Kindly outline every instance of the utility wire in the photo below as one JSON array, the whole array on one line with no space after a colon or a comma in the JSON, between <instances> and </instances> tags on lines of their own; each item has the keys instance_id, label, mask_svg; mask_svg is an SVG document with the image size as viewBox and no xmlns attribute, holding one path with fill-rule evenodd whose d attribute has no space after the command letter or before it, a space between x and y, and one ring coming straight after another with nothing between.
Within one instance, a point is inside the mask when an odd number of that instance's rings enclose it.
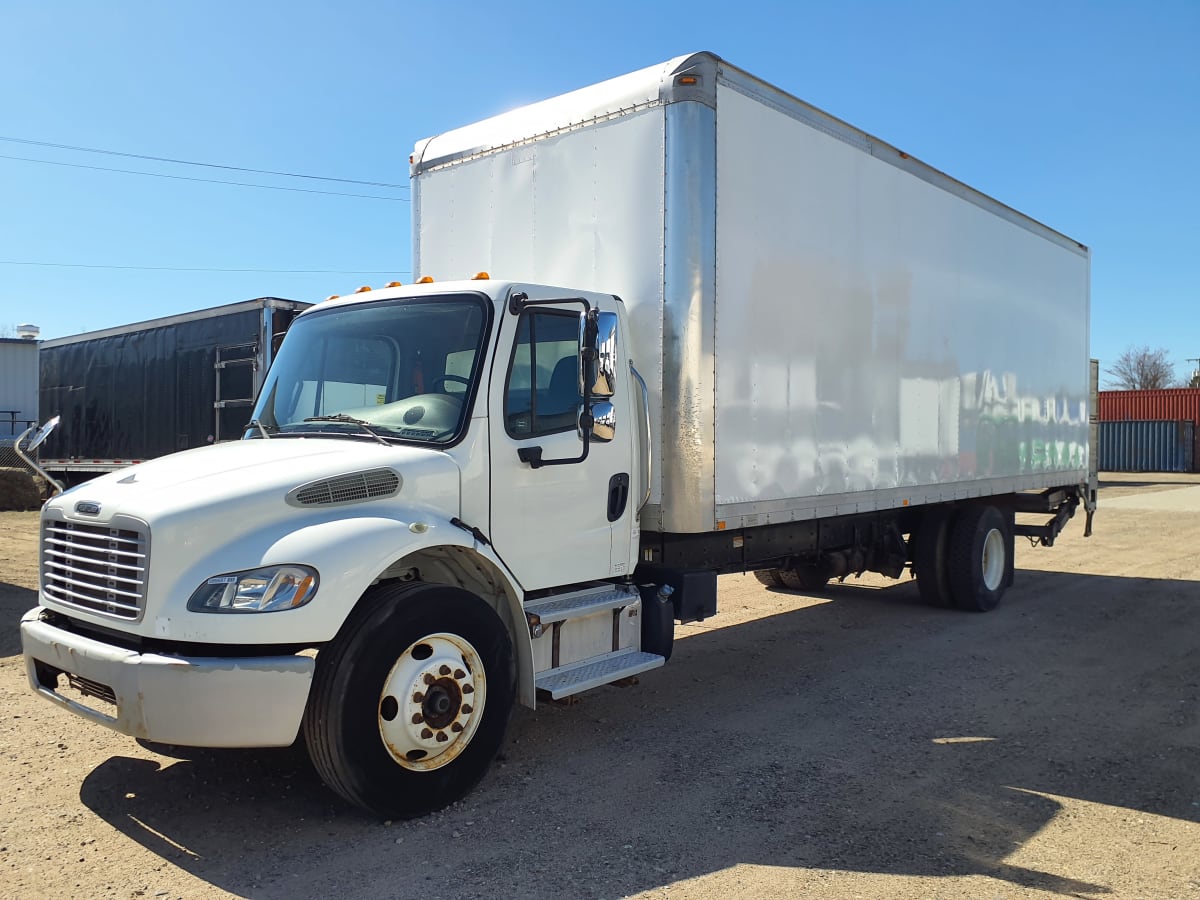
<instances>
[{"instance_id":1,"label":"utility wire","mask_svg":"<svg viewBox=\"0 0 1200 900\"><path fill-rule=\"evenodd\" d=\"M67 145L21 138L0 136L0 141L67 150L93 153L185 165L213 168L234 171L316 180L408 190L407 185L285 172L208 163L115 151L104 149Z\"/></svg>"},{"instance_id":2,"label":"utility wire","mask_svg":"<svg viewBox=\"0 0 1200 900\"><path fill-rule=\"evenodd\" d=\"M220 184L283 191L371 199L395 202L409 202L407 198L370 195L271 185L267 185L148 172L103 167L57 161L43 160L0 154L0 159L4 159L92 170L206 183Z\"/></svg>"},{"instance_id":3,"label":"utility wire","mask_svg":"<svg viewBox=\"0 0 1200 900\"><path fill-rule=\"evenodd\" d=\"M230 268L147 266L121 265L86 264L9 260L0 260L0 265L72 268L155 271L252 273L289 274L347 274L411 275L410 271L393 269L383 270L353 270Z\"/></svg>"}]
</instances>

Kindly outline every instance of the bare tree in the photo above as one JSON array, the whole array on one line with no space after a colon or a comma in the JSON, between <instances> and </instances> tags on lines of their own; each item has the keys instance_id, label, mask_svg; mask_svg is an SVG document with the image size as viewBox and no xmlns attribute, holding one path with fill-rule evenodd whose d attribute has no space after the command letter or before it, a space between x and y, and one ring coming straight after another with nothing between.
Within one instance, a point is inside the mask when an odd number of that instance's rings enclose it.
<instances>
[{"instance_id":1,"label":"bare tree","mask_svg":"<svg viewBox=\"0 0 1200 900\"><path fill-rule=\"evenodd\" d=\"M1110 379L1109 386L1121 390L1148 390L1168 388L1174 386L1174 369L1168 359L1168 351L1163 348L1152 350L1147 346L1131 346L1122 353L1111 367L1105 370Z\"/></svg>"}]
</instances>

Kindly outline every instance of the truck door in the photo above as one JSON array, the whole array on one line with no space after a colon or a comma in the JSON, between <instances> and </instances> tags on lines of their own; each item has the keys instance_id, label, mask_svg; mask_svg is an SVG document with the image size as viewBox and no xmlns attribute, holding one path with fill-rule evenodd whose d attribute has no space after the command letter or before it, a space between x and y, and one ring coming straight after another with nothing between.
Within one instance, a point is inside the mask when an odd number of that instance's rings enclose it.
<instances>
[{"instance_id":1,"label":"truck door","mask_svg":"<svg viewBox=\"0 0 1200 900\"><path fill-rule=\"evenodd\" d=\"M611 399L615 429L609 441L600 433L590 441L585 460L537 467L521 459L520 451L540 447L542 461L572 460L581 456L584 447L580 434L580 304L566 301L561 305L530 306L517 313L505 312L490 391L491 485L491 518L489 536L497 551L527 591L625 575L628 568L628 551L636 504L630 490L633 435L629 412L617 398L627 396L628 386Z\"/></svg>"}]
</instances>

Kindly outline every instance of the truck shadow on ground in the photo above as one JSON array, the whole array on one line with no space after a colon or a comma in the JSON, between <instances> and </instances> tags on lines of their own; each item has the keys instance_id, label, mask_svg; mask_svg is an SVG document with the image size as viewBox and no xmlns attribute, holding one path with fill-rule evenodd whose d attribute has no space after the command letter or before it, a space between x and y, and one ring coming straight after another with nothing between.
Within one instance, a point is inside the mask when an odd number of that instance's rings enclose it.
<instances>
[{"instance_id":1,"label":"truck shadow on ground","mask_svg":"<svg viewBox=\"0 0 1200 900\"><path fill-rule=\"evenodd\" d=\"M832 586L828 602L718 630L697 630L677 643L673 662L629 688L599 688L574 705L517 711L504 756L467 800L425 819L385 824L345 806L321 785L299 748L275 751L184 751L182 760L114 757L88 774L79 793L84 804L119 831L192 874L233 893L257 899L338 893L343 896L609 896L651 889L742 864L931 876L978 874L1063 895L1100 897L1110 888L1007 862L1073 798L1191 821L1200 820L1196 774L1200 769L1200 679L1189 654L1155 649L1161 634L1200 635L1200 584L1022 571L1002 610L988 617L920 608L914 583L878 591ZM1178 690L1146 690L1149 684L1178 685Z\"/></svg>"}]
</instances>

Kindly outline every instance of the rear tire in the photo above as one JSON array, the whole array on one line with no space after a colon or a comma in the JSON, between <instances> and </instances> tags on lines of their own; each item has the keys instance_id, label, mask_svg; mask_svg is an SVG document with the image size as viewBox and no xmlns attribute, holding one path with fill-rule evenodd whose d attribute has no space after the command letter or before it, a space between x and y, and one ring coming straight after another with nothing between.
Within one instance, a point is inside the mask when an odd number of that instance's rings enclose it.
<instances>
[{"instance_id":1,"label":"rear tire","mask_svg":"<svg viewBox=\"0 0 1200 900\"><path fill-rule=\"evenodd\" d=\"M823 562L808 564L799 564L789 569L776 570L785 587L793 590L806 593L823 591L831 577L828 565Z\"/></svg>"},{"instance_id":2,"label":"rear tire","mask_svg":"<svg viewBox=\"0 0 1200 900\"><path fill-rule=\"evenodd\" d=\"M459 799L480 781L503 742L514 699L512 652L506 628L496 612L475 595L455 587L425 584L380 585L369 590L337 636L321 650L302 730L312 763L325 783L349 802L383 816L405 818L427 814Z\"/></svg>"},{"instance_id":3,"label":"rear tire","mask_svg":"<svg viewBox=\"0 0 1200 900\"><path fill-rule=\"evenodd\" d=\"M780 575L780 570L771 568L773 569L762 569L754 571L753 575L760 583L769 588L781 588L786 587Z\"/></svg>"},{"instance_id":4,"label":"rear tire","mask_svg":"<svg viewBox=\"0 0 1200 900\"><path fill-rule=\"evenodd\" d=\"M955 522L950 540L949 561L949 582L955 606L966 611L984 612L995 609L1004 593L1012 545L1012 537L1005 517L995 506L977 505L965 508Z\"/></svg>"},{"instance_id":5,"label":"rear tire","mask_svg":"<svg viewBox=\"0 0 1200 900\"><path fill-rule=\"evenodd\" d=\"M955 606L949 576L949 544L954 525L954 508L949 506L932 507L924 513L914 540L912 555L913 568L921 598L928 605L940 608L949 608Z\"/></svg>"}]
</instances>

